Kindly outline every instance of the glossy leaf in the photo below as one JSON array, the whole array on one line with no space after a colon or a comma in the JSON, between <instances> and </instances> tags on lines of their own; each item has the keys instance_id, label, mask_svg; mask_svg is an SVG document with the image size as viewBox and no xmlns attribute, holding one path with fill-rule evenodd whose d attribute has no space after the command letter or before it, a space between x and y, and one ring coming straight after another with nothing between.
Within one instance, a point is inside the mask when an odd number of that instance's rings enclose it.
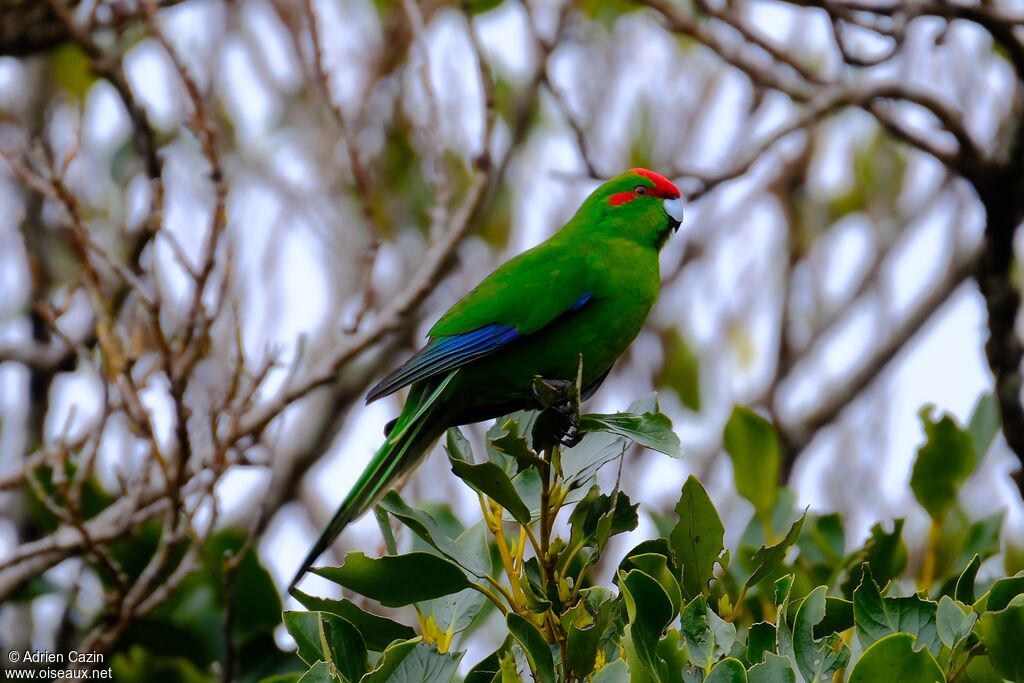
<instances>
[{"instance_id":1,"label":"glossy leaf","mask_svg":"<svg viewBox=\"0 0 1024 683\"><path fill-rule=\"evenodd\" d=\"M448 638L469 628L487 601L487 597L479 591L474 589L465 589L456 593L438 598L421 605L421 609L428 613L439 632L445 634Z\"/></svg>"},{"instance_id":2,"label":"glossy leaf","mask_svg":"<svg viewBox=\"0 0 1024 683\"><path fill-rule=\"evenodd\" d=\"M296 653L302 661L311 666L318 661L326 661L328 657L324 651L320 631L320 612L285 611L283 615L284 624L290 634L295 641L297 646Z\"/></svg>"},{"instance_id":3,"label":"glossy leaf","mask_svg":"<svg viewBox=\"0 0 1024 683\"><path fill-rule=\"evenodd\" d=\"M965 604L972 605L976 601L975 592L975 583L978 572L980 568L980 558L976 555L962 572L956 582L954 594L955 599Z\"/></svg>"},{"instance_id":4,"label":"glossy leaf","mask_svg":"<svg viewBox=\"0 0 1024 683\"><path fill-rule=\"evenodd\" d=\"M797 683L796 676L789 659L772 653L768 653L764 662L753 666L747 671L748 683Z\"/></svg>"},{"instance_id":5,"label":"glossy leaf","mask_svg":"<svg viewBox=\"0 0 1024 683\"><path fill-rule=\"evenodd\" d=\"M446 431L445 447L450 459L471 464L475 462L472 446L458 427L451 427Z\"/></svg>"},{"instance_id":6,"label":"glossy leaf","mask_svg":"<svg viewBox=\"0 0 1024 683\"><path fill-rule=\"evenodd\" d=\"M397 518L440 553L467 571L478 577L482 578L489 575L491 571L489 554L480 551L484 543L482 535L478 543L460 543L450 538L429 513L407 505L395 491L390 491L381 501L379 505L386 511Z\"/></svg>"},{"instance_id":7,"label":"glossy leaf","mask_svg":"<svg viewBox=\"0 0 1024 683\"><path fill-rule=\"evenodd\" d=\"M692 474L683 485L680 499L674 508L679 518L669 537L670 546L676 561L682 570L682 591L687 600L701 594L707 595L709 581L713 578L714 566L723 553L724 526L710 498L701 483Z\"/></svg>"},{"instance_id":8,"label":"glossy leaf","mask_svg":"<svg viewBox=\"0 0 1024 683\"><path fill-rule=\"evenodd\" d=\"M867 648L855 664L849 678L849 683L879 683L883 681L897 681L901 683L942 683L945 679L942 670L929 650L924 647L918 647L915 651L915 639L913 635L905 633L896 633L884 637Z\"/></svg>"},{"instance_id":9,"label":"glossy leaf","mask_svg":"<svg viewBox=\"0 0 1024 683\"><path fill-rule=\"evenodd\" d=\"M427 552L416 552L373 559L360 552L348 553L344 566L332 568L314 568L313 572L360 594L378 601L385 606L398 607L451 594L469 587L470 583L464 572L451 561Z\"/></svg>"},{"instance_id":10,"label":"glossy leaf","mask_svg":"<svg viewBox=\"0 0 1024 683\"><path fill-rule=\"evenodd\" d=\"M1024 570L1011 577L999 579L994 582L988 594L987 602L985 608L990 611L996 611L1004 609L1010 602L1016 596L1024 593Z\"/></svg>"},{"instance_id":11,"label":"glossy leaf","mask_svg":"<svg viewBox=\"0 0 1024 683\"><path fill-rule=\"evenodd\" d=\"M664 589L655 579L639 570L635 569L627 573L619 572L619 582L626 604L630 636L638 661L645 673L656 681L661 681L661 661L656 652L661 635L674 616L671 601Z\"/></svg>"},{"instance_id":12,"label":"glossy leaf","mask_svg":"<svg viewBox=\"0 0 1024 683\"><path fill-rule=\"evenodd\" d=\"M396 643L385 650L375 669L362 678L361 683L449 683L454 679L463 653L441 653L434 647L421 642L418 638Z\"/></svg>"},{"instance_id":13,"label":"glossy leaf","mask_svg":"<svg viewBox=\"0 0 1024 683\"><path fill-rule=\"evenodd\" d=\"M1024 618L1024 595L1018 595L1012 599L1006 607L997 611L985 611L978 620L977 631L987 651L993 667L1003 677L1012 681L1024 681Z\"/></svg>"},{"instance_id":14,"label":"glossy leaf","mask_svg":"<svg viewBox=\"0 0 1024 683\"><path fill-rule=\"evenodd\" d=\"M739 660L732 658L725 658L715 665L705 680L705 683L747 683L748 679L746 671L742 664Z\"/></svg>"},{"instance_id":15,"label":"glossy leaf","mask_svg":"<svg viewBox=\"0 0 1024 683\"><path fill-rule=\"evenodd\" d=\"M583 432L609 432L623 437L637 444L679 459L683 455L680 442L672 427L670 419L661 412L639 414L622 413L616 414L589 414L581 417L580 427Z\"/></svg>"},{"instance_id":16,"label":"glossy leaf","mask_svg":"<svg viewBox=\"0 0 1024 683\"><path fill-rule=\"evenodd\" d=\"M793 648L796 661L803 676L808 681L827 681L832 679L832 674L847 664L851 654L839 633L833 633L821 639L814 638L813 629L825 617L826 603L826 586L819 586L813 590L801 604L797 612L793 630Z\"/></svg>"},{"instance_id":17,"label":"glossy leaf","mask_svg":"<svg viewBox=\"0 0 1024 683\"><path fill-rule=\"evenodd\" d=\"M630 679L630 673L625 661L619 659L605 666L596 673L590 683L629 683Z\"/></svg>"},{"instance_id":18,"label":"glossy leaf","mask_svg":"<svg viewBox=\"0 0 1024 683\"><path fill-rule=\"evenodd\" d=\"M326 647L326 652L341 678L346 683L358 683L367 670L368 666L367 651L364 641L358 630L348 621L338 616L326 613L320 613L321 640Z\"/></svg>"},{"instance_id":19,"label":"glossy leaf","mask_svg":"<svg viewBox=\"0 0 1024 683\"><path fill-rule=\"evenodd\" d=\"M394 640L406 640L415 637L415 632L411 627L365 611L348 599L335 600L310 596L296 589L291 593L308 610L334 614L347 620L357 628L362 636L368 649L379 652L384 650Z\"/></svg>"},{"instance_id":20,"label":"glossy leaf","mask_svg":"<svg viewBox=\"0 0 1024 683\"><path fill-rule=\"evenodd\" d=\"M518 643L526 655L530 663L531 669L537 676L537 683L556 683L554 662L550 646L541 633L532 623L511 611L506 617L506 621L510 634Z\"/></svg>"},{"instance_id":21,"label":"glossy leaf","mask_svg":"<svg viewBox=\"0 0 1024 683\"><path fill-rule=\"evenodd\" d=\"M332 677L329 663L322 661L318 661L312 665L308 671L298 679L298 683L336 683L336 679Z\"/></svg>"},{"instance_id":22,"label":"glossy leaf","mask_svg":"<svg viewBox=\"0 0 1024 683\"><path fill-rule=\"evenodd\" d=\"M805 516L801 516L791 527L784 538L778 543L769 547L762 547L755 552L752 558L756 568L745 583L745 588L750 589L766 578L782 564L789 549L796 542L804 522Z\"/></svg>"},{"instance_id":23,"label":"glossy leaf","mask_svg":"<svg viewBox=\"0 0 1024 683\"><path fill-rule=\"evenodd\" d=\"M902 632L914 635L918 646L928 647L934 655L938 654L941 644L936 625L937 604L915 595L911 596L891 598L882 596L870 573L870 569L865 568L861 583L854 593L854 612L857 636L861 646L865 648L889 634Z\"/></svg>"},{"instance_id":24,"label":"glossy leaf","mask_svg":"<svg viewBox=\"0 0 1024 683\"><path fill-rule=\"evenodd\" d=\"M938 603L936 614L936 628L940 641L946 646L951 649L969 634L977 616L974 612L947 596L943 596Z\"/></svg>"},{"instance_id":25,"label":"glossy leaf","mask_svg":"<svg viewBox=\"0 0 1024 683\"><path fill-rule=\"evenodd\" d=\"M505 471L495 463L489 462L473 464L452 458L450 461L452 472L475 490L491 498L505 509L518 522L525 524L530 523L530 511L519 495Z\"/></svg>"},{"instance_id":26,"label":"glossy leaf","mask_svg":"<svg viewBox=\"0 0 1024 683\"><path fill-rule=\"evenodd\" d=\"M700 668L705 669L730 651L736 639L735 625L723 620L709 608L703 596L698 596L687 604L682 613L680 627L686 641L692 663Z\"/></svg>"}]
</instances>

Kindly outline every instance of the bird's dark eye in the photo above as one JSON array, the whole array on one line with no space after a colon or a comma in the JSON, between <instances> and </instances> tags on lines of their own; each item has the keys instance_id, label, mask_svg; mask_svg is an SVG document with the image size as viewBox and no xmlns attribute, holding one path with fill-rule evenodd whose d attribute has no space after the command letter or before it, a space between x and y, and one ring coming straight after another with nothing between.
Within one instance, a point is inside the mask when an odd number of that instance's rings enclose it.
<instances>
[{"instance_id":1,"label":"bird's dark eye","mask_svg":"<svg viewBox=\"0 0 1024 683\"><path fill-rule=\"evenodd\" d=\"M646 195L647 193L647 186L639 185L634 188L634 193L639 196Z\"/></svg>"}]
</instances>

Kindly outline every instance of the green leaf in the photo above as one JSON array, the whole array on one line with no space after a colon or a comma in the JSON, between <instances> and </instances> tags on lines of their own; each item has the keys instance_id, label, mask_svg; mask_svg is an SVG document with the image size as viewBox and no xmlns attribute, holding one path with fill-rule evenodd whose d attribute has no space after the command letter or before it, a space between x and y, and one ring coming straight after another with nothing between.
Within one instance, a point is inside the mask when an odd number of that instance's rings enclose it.
<instances>
[{"instance_id":1,"label":"green leaf","mask_svg":"<svg viewBox=\"0 0 1024 683\"><path fill-rule=\"evenodd\" d=\"M752 558L756 568L744 584L744 591L752 588L770 575L783 563L787 552L799 536L805 518L803 514L791 527L784 538L778 544L768 547L763 546L755 552Z\"/></svg>"},{"instance_id":2,"label":"green leaf","mask_svg":"<svg viewBox=\"0 0 1024 683\"><path fill-rule=\"evenodd\" d=\"M691 663L707 671L713 663L731 650L736 638L735 626L723 620L709 608L703 595L699 595L688 603L682 613L680 626L688 647Z\"/></svg>"},{"instance_id":3,"label":"green leaf","mask_svg":"<svg viewBox=\"0 0 1024 683\"><path fill-rule=\"evenodd\" d=\"M853 602L839 597L826 596L826 611L824 619L815 626L814 633L815 637L822 637L834 633L840 633L854 626L854 609Z\"/></svg>"},{"instance_id":4,"label":"green leaf","mask_svg":"<svg viewBox=\"0 0 1024 683\"><path fill-rule=\"evenodd\" d=\"M469 442L458 427L450 427L446 433L446 438L445 447L450 459L471 464L475 462L472 447Z\"/></svg>"},{"instance_id":5,"label":"green leaf","mask_svg":"<svg viewBox=\"0 0 1024 683\"><path fill-rule=\"evenodd\" d=\"M958 642L970 633L977 616L974 612L947 596L943 596L939 601L936 614L936 625L937 633L941 642L952 650Z\"/></svg>"},{"instance_id":6,"label":"green leaf","mask_svg":"<svg viewBox=\"0 0 1024 683\"><path fill-rule=\"evenodd\" d=\"M372 614L363 610L348 599L337 600L314 597L295 589L292 594L307 610L324 612L337 615L352 623L360 632L368 649L378 652L382 651L394 640L408 640L415 636L414 630L410 627L380 616Z\"/></svg>"},{"instance_id":7,"label":"green leaf","mask_svg":"<svg viewBox=\"0 0 1024 683\"><path fill-rule=\"evenodd\" d=\"M439 631L450 637L467 629L485 605L487 598L483 593L474 589L465 589L454 594L441 597L431 601L420 607L429 614Z\"/></svg>"},{"instance_id":8,"label":"green leaf","mask_svg":"<svg viewBox=\"0 0 1024 683\"><path fill-rule=\"evenodd\" d=\"M663 667L662 672L665 683L686 683L693 676L703 675L703 671L699 671L690 663L682 634L676 628L668 628L665 635L659 642L656 653L660 660L659 664ZM636 683L649 680L640 672L640 676L633 676Z\"/></svg>"},{"instance_id":9,"label":"green leaf","mask_svg":"<svg viewBox=\"0 0 1024 683\"><path fill-rule=\"evenodd\" d=\"M669 543L676 561L682 569L682 587L684 596L689 600L700 594L708 595L708 583L713 577L714 564L719 560L724 549L724 526L708 494L697 478L691 475L683 485L680 499L674 508L679 518L669 537Z\"/></svg>"},{"instance_id":10,"label":"green leaf","mask_svg":"<svg viewBox=\"0 0 1024 683\"><path fill-rule=\"evenodd\" d=\"M769 520L778 490L778 485L781 451L774 427L765 419L750 409L736 405L724 429L724 446L732 460L735 484L738 492L752 503L759 517Z\"/></svg>"},{"instance_id":11,"label":"green leaf","mask_svg":"<svg viewBox=\"0 0 1024 683\"><path fill-rule=\"evenodd\" d=\"M411 640L395 643L385 650L376 668L362 678L361 683L449 683L454 679L460 661L464 653L440 653L434 646L421 643L419 637Z\"/></svg>"},{"instance_id":12,"label":"green leaf","mask_svg":"<svg viewBox=\"0 0 1024 683\"><path fill-rule=\"evenodd\" d=\"M491 461L475 465L452 458L450 461L452 472L475 490L491 498L509 512L516 521L522 524L529 524L531 520L530 510L520 497L508 475L501 467Z\"/></svg>"},{"instance_id":13,"label":"green leaf","mask_svg":"<svg viewBox=\"0 0 1024 683\"><path fill-rule=\"evenodd\" d=\"M487 431L485 437L485 445L488 459L501 467L508 473L512 472L516 463L514 458L501 450L495 443L502 443L506 437L523 440L522 450L532 455L530 435L539 411L529 410L522 410L496 419L494 424Z\"/></svg>"},{"instance_id":14,"label":"green leaf","mask_svg":"<svg viewBox=\"0 0 1024 683\"><path fill-rule=\"evenodd\" d=\"M748 683L746 671L742 664L739 660L732 658L725 658L715 665L706 679L704 683Z\"/></svg>"},{"instance_id":15,"label":"green leaf","mask_svg":"<svg viewBox=\"0 0 1024 683\"><path fill-rule=\"evenodd\" d=\"M606 665L599 671L594 676L590 683L629 683L630 679L630 672L624 660L619 659Z\"/></svg>"},{"instance_id":16,"label":"green leaf","mask_svg":"<svg viewBox=\"0 0 1024 683\"><path fill-rule=\"evenodd\" d=\"M988 594L986 609L990 611L998 611L1004 609L1010 602L1016 596L1024 593L1024 570L1011 577L998 579L993 584Z\"/></svg>"},{"instance_id":17,"label":"green leaf","mask_svg":"<svg viewBox=\"0 0 1024 683\"><path fill-rule=\"evenodd\" d=\"M1005 608L997 611L985 611L978 620L977 631L988 652L993 668L1004 678L1014 681L1024 680L1024 613L1024 595L1016 595Z\"/></svg>"},{"instance_id":18,"label":"green leaf","mask_svg":"<svg viewBox=\"0 0 1024 683\"><path fill-rule=\"evenodd\" d=\"M397 518L421 538L443 555L474 575L481 578L491 575L490 555L485 551L481 552L481 548L486 548L482 534L478 543L458 543L450 538L428 512L408 506L395 491L391 491L379 503L380 507Z\"/></svg>"},{"instance_id":19,"label":"green leaf","mask_svg":"<svg viewBox=\"0 0 1024 683\"><path fill-rule=\"evenodd\" d=\"M356 628L350 622L333 614L315 611L311 612L286 611L283 616L285 625L297 644L297 655L308 665L313 666L318 662L332 662L345 683L357 683L367 670L367 652L363 639Z\"/></svg>"},{"instance_id":20,"label":"green leaf","mask_svg":"<svg viewBox=\"0 0 1024 683\"><path fill-rule=\"evenodd\" d=\"M684 406L695 412L699 412L701 408L700 373L700 359L677 329L673 328L663 335L663 343L665 362L661 370L656 376L656 383L660 386L670 387L676 392Z\"/></svg>"},{"instance_id":21,"label":"green leaf","mask_svg":"<svg viewBox=\"0 0 1024 683\"><path fill-rule=\"evenodd\" d=\"M470 583L464 572L455 564L434 554L425 552L415 552L372 559L360 551L347 554L344 566L331 568L314 568L313 572L360 594L378 601L387 607L398 607L451 594L469 587Z\"/></svg>"},{"instance_id":22,"label":"green leaf","mask_svg":"<svg viewBox=\"0 0 1024 683\"><path fill-rule=\"evenodd\" d=\"M683 454L678 436L674 433L670 419L661 412L637 414L624 413L612 414L590 414L581 416L580 429L584 432L609 432L624 437L637 444L679 459Z\"/></svg>"},{"instance_id":23,"label":"green leaf","mask_svg":"<svg viewBox=\"0 0 1024 683\"><path fill-rule=\"evenodd\" d=\"M331 675L330 665L323 661L316 661L310 668L299 680L298 683L336 683L336 680Z\"/></svg>"},{"instance_id":24,"label":"green leaf","mask_svg":"<svg viewBox=\"0 0 1024 683\"><path fill-rule=\"evenodd\" d=\"M630 439L612 432L592 432L584 435L580 443L573 447L562 450L561 459L563 478L566 486L573 488L587 482L604 465L622 456L630 444ZM656 394L650 394L633 402L627 409L628 414L658 413Z\"/></svg>"},{"instance_id":25,"label":"green leaf","mask_svg":"<svg viewBox=\"0 0 1024 683\"><path fill-rule=\"evenodd\" d=\"M804 599L797 612L793 633L793 647L796 660L802 674L809 681L827 681L832 679L832 674L847 664L850 658L850 649L844 644L841 634L833 633L821 639L814 638L813 628L824 619L826 608L826 586L818 586Z\"/></svg>"},{"instance_id":26,"label":"green leaf","mask_svg":"<svg viewBox=\"0 0 1024 683\"><path fill-rule=\"evenodd\" d=\"M628 447L628 440L607 432L592 432L583 436L582 440L576 446L562 450L561 459L563 478L567 487L574 488L586 483L606 464L621 457Z\"/></svg>"},{"instance_id":27,"label":"green leaf","mask_svg":"<svg viewBox=\"0 0 1024 683\"><path fill-rule=\"evenodd\" d=\"M656 681L661 681L661 661L655 652L663 632L674 616L672 609L672 602L662 586L652 577L635 568L627 573L619 571L619 584L626 604L630 637L637 656L639 666Z\"/></svg>"},{"instance_id":28,"label":"green leaf","mask_svg":"<svg viewBox=\"0 0 1024 683\"><path fill-rule=\"evenodd\" d=\"M658 553L647 553L643 554L630 555L629 559L633 566L656 580L662 586L669 598L672 605L672 616L679 614L682 607L682 598L679 584L673 572L669 566L669 561L667 557Z\"/></svg>"},{"instance_id":29,"label":"green leaf","mask_svg":"<svg viewBox=\"0 0 1024 683\"><path fill-rule=\"evenodd\" d=\"M531 622L511 611L505 619L510 633L520 645L529 660L531 669L537 675L537 683L556 683L554 662L550 646L537 628Z\"/></svg>"},{"instance_id":30,"label":"green leaf","mask_svg":"<svg viewBox=\"0 0 1024 683\"><path fill-rule=\"evenodd\" d=\"M320 630L320 612L284 611L283 616L284 625L296 643L297 647L296 653L302 661L311 666L318 661L324 661L328 659L322 644Z\"/></svg>"},{"instance_id":31,"label":"green leaf","mask_svg":"<svg viewBox=\"0 0 1024 683\"><path fill-rule=\"evenodd\" d=\"M976 459L980 462L987 452L999 431L1001 427L1001 418L998 400L993 392L989 392L981 395L976 403L969 420L967 430L970 436Z\"/></svg>"},{"instance_id":32,"label":"green leaf","mask_svg":"<svg viewBox=\"0 0 1024 683\"><path fill-rule=\"evenodd\" d=\"M566 663L570 673L581 679L592 672L599 647L612 617L616 612L616 602L614 594L603 588L590 588L581 591L581 600L560 618L562 626L567 634Z\"/></svg>"},{"instance_id":33,"label":"green leaf","mask_svg":"<svg viewBox=\"0 0 1024 683\"><path fill-rule=\"evenodd\" d=\"M591 563L596 562L609 539L613 535L630 531L636 527L639 522L637 512L638 504L631 504L627 495L620 491L615 491L612 496L601 494L599 487L594 485L572 511L569 521L571 531L568 546L571 550L579 546L595 549L587 561ZM559 558L559 569L564 571L564 561L570 556L567 552Z\"/></svg>"},{"instance_id":34,"label":"green leaf","mask_svg":"<svg viewBox=\"0 0 1024 683\"><path fill-rule=\"evenodd\" d=\"M504 422L500 431L495 432L493 436L489 433L488 447L503 458L505 465L498 463L506 471L511 471L507 464L515 462L517 471L521 471L536 464L539 459L533 451L525 429L525 423L511 417ZM536 421L536 413L531 421ZM525 431L520 433L521 428Z\"/></svg>"},{"instance_id":35,"label":"green leaf","mask_svg":"<svg viewBox=\"0 0 1024 683\"><path fill-rule=\"evenodd\" d=\"M852 554L851 559L847 564L852 569L842 587L845 595L851 595L860 577L860 572L856 571L856 566L865 563L869 566L873 577L884 585L901 574L907 564L909 555L901 536L904 520L896 519L893 523L893 529L891 533L884 531L880 523L873 525L868 539L861 549Z\"/></svg>"},{"instance_id":36,"label":"green leaf","mask_svg":"<svg viewBox=\"0 0 1024 683\"><path fill-rule=\"evenodd\" d=\"M772 622L760 622L754 624L748 629L745 656L747 663L752 665L763 662L766 654L775 652L776 628Z\"/></svg>"},{"instance_id":37,"label":"green leaf","mask_svg":"<svg viewBox=\"0 0 1024 683\"><path fill-rule=\"evenodd\" d=\"M873 579L869 568L865 567L861 583L854 593L854 612L857 636L860 643L865 648L889 634L902 632L914 635L918 646L927 647L933 654L937 655L941 646L936 624L937 604L921 598L917 595L897 598L883 597Z\"/></svg>"},{"instance_id":38,"label":"green leaf","mask_svg":"<svg viewBox=\"0 0 1024 683\"><path fill-rule=\"evenodd\" d=\"M463 683L490 683L500 671L501 665L501 653L507 649L506 644L503 645L472 667L466 675Z\"/></svg>"},{"instance_id":39,"label":"green leaf","mask_svg":"<svg viewBox=\"0 0 1024 683\"><path fill-rule=\"evenodd\" d=\"M771 653L768 653L764 662L751 667L748 672L748 683L797 683L795 674L788 658Z\"/></svg>"},{"instance_id":40,"label":"green leaf","mask_svg":"<svg viewBox=\"0 0 1024 683\"><path fill-rule=\"evenodd\" d=\"M326 647L325 652L330 655L330 660L345 683L358 683L368 668L367 651L364 641L357 629L346 620L335 615L324 613L319 613L320 617L321 635L321 640Z\"/></svg>"},{"instance_id":41,"label":"green leaf","mask_svg":"<svg viewBox=\"0 0 1024 683\"><path fill-rule=\"evenodd\" d=\"M963 571L957 580L954 592L954 598L965 604L973 605L976 600L975 593L975 580L981 564L979 556L975 555L971 561Z\"/></svg>"},{"instance_id":42,"label":"green leaf","mask_svg":"<svg viewBox=\"0 0 1024 683\"><path fill-rule=\"evenodd\" d=\"M936 423L930 415L930 408L926 407L919 413L926 436L926 442L919 450L913 468L910 484L916 498L933 519L941 519L955 503L960 486L972 472L977 462L971 436L957 424L953 417L945 413Z\"/></svg>"},{"instance_id":43,"label":"green leaf","mask_svg":"<svg viewBox=\"0 0 1024 683\"><path fill-rule=\"evenodd\" d=\"M930 651L924 647L914 650L915 640L913 635L905 633L897 633L886 636L868 647L857 661L850 675L849 683L879 683L883 681L892 681L902 683L939 683L945 681L944 674Z\"/></svg>"}]
</instances>

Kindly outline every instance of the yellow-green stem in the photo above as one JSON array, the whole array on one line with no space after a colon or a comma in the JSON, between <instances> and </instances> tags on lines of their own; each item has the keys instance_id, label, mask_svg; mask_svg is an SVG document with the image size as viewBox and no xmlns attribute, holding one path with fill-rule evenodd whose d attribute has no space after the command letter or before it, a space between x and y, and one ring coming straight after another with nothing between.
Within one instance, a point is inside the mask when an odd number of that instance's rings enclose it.
<instances>
[{"instance_id":1,"label":"yellow-green stem","mask_svg":"<svg viewBox=\"0 0 1024 683\"><path fill-rule=\"evenodd\" d=\"M928 591L934 582L935 571L942 531L943 521L941 517L932 519L931 525L929 531L928 540L923 561L922 566L919 584L919 589Z\"/></svg>"}]
</instances>

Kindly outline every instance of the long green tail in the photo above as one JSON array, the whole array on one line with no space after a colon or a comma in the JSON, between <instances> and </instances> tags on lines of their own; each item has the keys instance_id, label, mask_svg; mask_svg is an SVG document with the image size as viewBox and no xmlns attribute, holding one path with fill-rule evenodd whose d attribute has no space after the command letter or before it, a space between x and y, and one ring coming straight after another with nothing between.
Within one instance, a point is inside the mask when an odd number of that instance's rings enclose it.
<instances>
[{"instance_id":1,"label":"long green tail","mask_svg":"<svg viewBox=\"0 0 1024 683\"><path fill-rule=\"evenodd\" d=\"M447 426L442 418L438 399L457 371L452 371L423 401L424 384L414 385L402 411L390 433L373 457L303 561L287 589L290 594L301 578L342 532L347 525L358 518L380 500L397 478L414 467Z\"/></svg>"}]
</instances>

